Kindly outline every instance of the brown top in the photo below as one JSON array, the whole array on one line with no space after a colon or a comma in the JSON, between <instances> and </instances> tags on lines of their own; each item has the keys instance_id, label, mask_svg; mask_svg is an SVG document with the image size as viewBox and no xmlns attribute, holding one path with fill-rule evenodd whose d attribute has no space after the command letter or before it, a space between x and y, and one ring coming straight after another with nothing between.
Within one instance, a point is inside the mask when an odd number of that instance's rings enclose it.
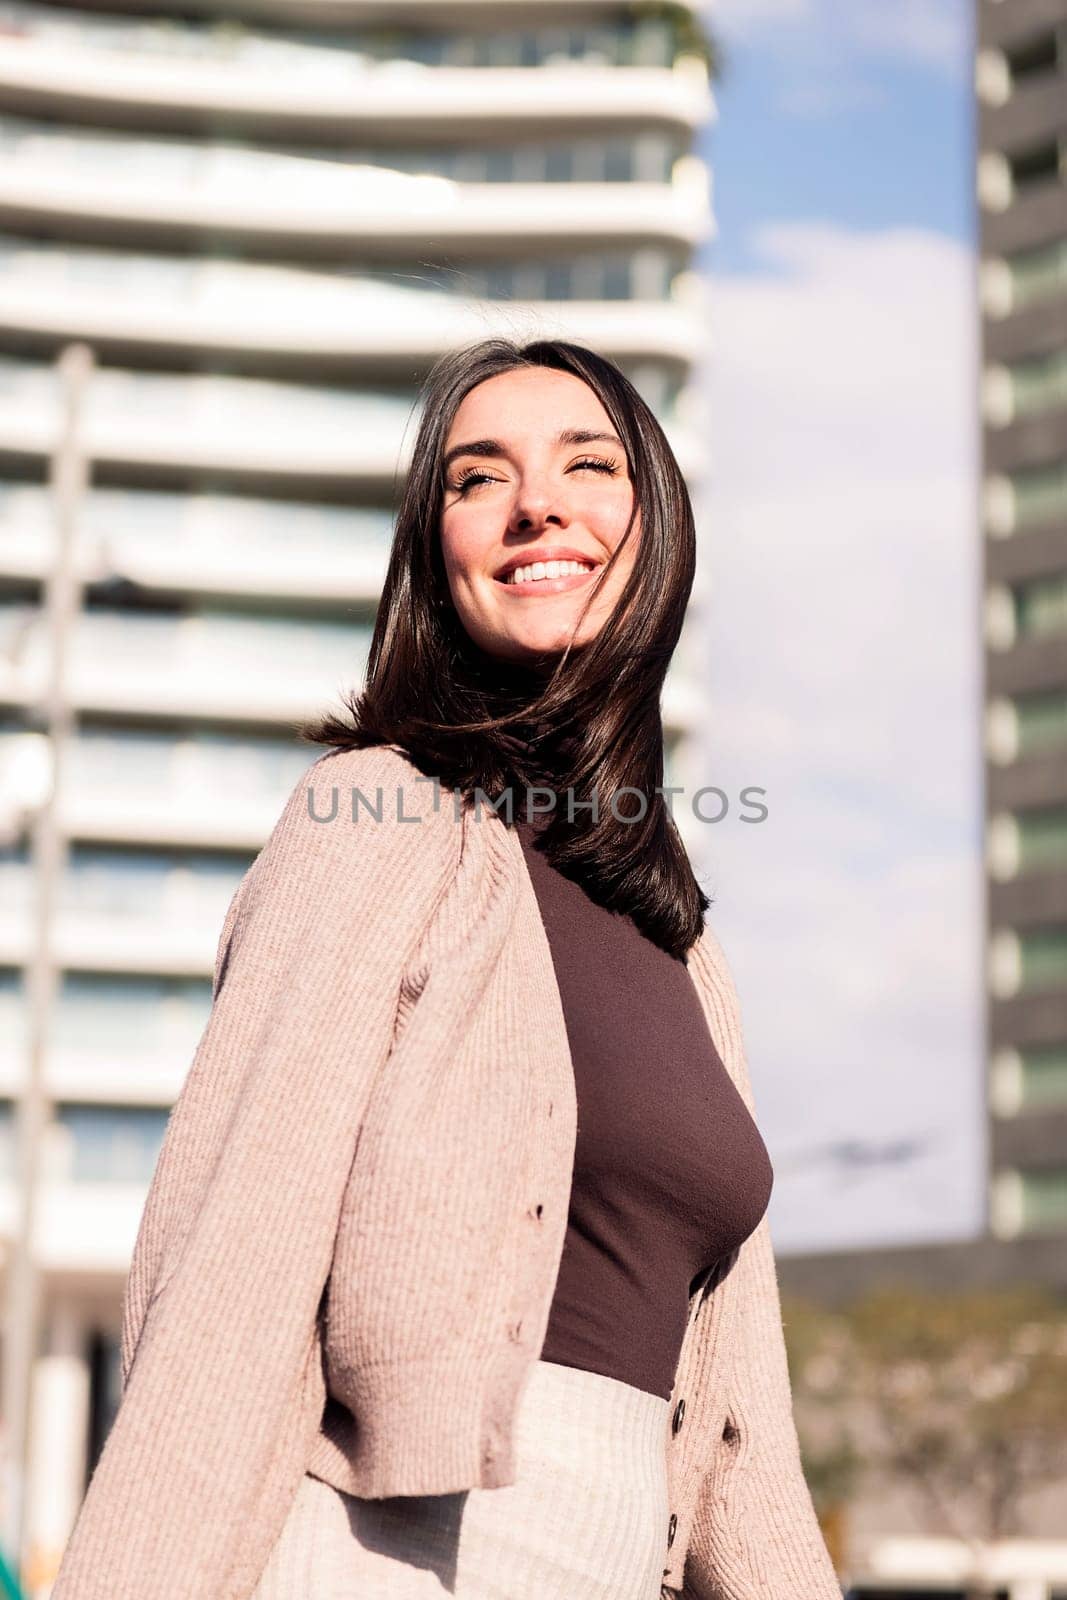
<instances>
[{"instance_id":1,"label":"brown top","mask_svg":"<svg viewBox=\"0 0 1067 1600\"><path fill-rule=\"evenodd\" d=\"M751 1235L767 1209L774 1176L766 1148L716 1049L688 967L645 936L630 916L608 910L550 864L534 843L542 821L516 823L547 934L563 1005L576 1079L578 1126L567 1232L541 1358L609 1376L669 1400L685 1331L692 1281Z\"/></svg>"}]
</instances>

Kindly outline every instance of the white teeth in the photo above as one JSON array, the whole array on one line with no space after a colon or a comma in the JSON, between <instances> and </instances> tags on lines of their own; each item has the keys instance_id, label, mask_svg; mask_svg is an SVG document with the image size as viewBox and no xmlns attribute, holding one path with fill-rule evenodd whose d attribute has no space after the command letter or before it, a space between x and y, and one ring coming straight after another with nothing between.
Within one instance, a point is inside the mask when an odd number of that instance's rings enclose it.
<instances>
[{"instance_id":1,"label":"white teeth","mask_svg":"<svg viewBox=\"0 0 1067 1600\"><path fill-rule=\"evenodd\" d=\"M509 573L506 581L513 584L580 573L593 570L594 564L575 560L551 560L547 562L536 562L524 567L515 568Z\"/></svg>"}]
</instances>

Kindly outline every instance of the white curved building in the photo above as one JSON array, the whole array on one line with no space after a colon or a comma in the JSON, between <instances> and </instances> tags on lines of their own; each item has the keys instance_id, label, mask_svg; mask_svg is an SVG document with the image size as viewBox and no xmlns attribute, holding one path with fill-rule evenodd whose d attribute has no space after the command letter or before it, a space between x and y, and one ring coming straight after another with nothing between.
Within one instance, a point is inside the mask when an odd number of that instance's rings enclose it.
<instances>
[{"instance_id":1,"label":"white curved building","mask_svg":"<svg viewBox=\"0 0 1067 1600\"><path fill-rule=\"evenodd\" d=\"M158 0L113 0L105 7L0 0L0 1223L8 1262L17 1218L14 1112L27 1081L28 989L37 871L29 824L47 779L48 583L58 548L50 475L64 420L56 357L76 340L95 352L80 434L92 474L76 508L73 570L78 602L67 633L66 697L76 719L57 805L64 860L47 946L58 975L42 1070L49 1107L34 1238L45 1312L33 1390L27 1577L44 1596L117 1402L117 1342L124 1275L163 1128L207 1015L215 941L229 897L313 751L292 739L291 726L359 683L388 548L392 500L410 445L415 384L441 352L492 333L568 335L617 358L660 414L695 489L700 485L703 422L693 383L706 349L705 296L692 259L712 229L709 173L693 146L713 110L697 7L562 0L187 0L173 17ZM702 686L691 676L699 595L665 695L673 781L690 789Z\"/></svg>"}]
</instances>

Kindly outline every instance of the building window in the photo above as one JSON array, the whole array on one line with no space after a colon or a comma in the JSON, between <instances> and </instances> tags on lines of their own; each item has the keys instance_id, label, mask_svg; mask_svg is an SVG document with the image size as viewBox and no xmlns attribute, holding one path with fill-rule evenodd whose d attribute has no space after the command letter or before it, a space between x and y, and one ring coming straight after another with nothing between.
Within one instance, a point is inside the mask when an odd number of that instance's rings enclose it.
<instances>
[{"instance_id":1,"label":"building window","mask_svg":"<svg viewBox=\"0 0 1067 1600\"><path fill-rule=\"evenodd\" d=\"M156 851L74 845L62 884L61 904L65 910L117 919L132 919L150 926L160 918L168 927L180 923L219 927L232 897L254 857L248 853Z\"/></svg>"},{"instance_id":2,"label":"building window","mask_svg":"<svg viewBox=\"0 0 1067 1600\"><path fill-rule=\"evenodd\" d=\"M389 145L375 144L291 145L265 139L253 146L219 137L193 138L125 133L79 125L54 127L45 121L0 114L0 147L11 160L48 169L58 164L121 177L130 165L143 177L173 188L197 192L215 186L259 181L280 201L310 187L324 199L332 192L344 204L370 182L376 189L380 172L443 177L457 182L496 183L590 182L595 183L670 182L673 165L687 147L680 139L663 137L651 142L636 135L573 135L566 138L502 141L481 149L470 144Z\"/></svg>"},{"instance_id":3,"label":"building window","mask_svg":"<svg viewBox=\"0 0 1067 1600\"><path fill-rule=\"evenodd\" d=\"M1051 807L1046 809L1025 811L1016 815L1018 835L1018 863L1020 872L1038 871L1067 865L1067 807Z\"/></svg>"},{"instance_id":4,"label":"building window","mask_svg":"<svg viewBox=\"0 0 1067 1600\"><path fill-rule=\"evenodd\" d=\"M1038 755L1067 746L1067 689L1043 693L1037 693L1017 697L1014 703L1017 734L1017 754L1023 757Z\"/></svg>"},{"instance_id":5,"label":"building window","mask_svg":"<svg viewBox=\"0 0 1067 1600\"><path fill-rule=\"evenodd\" d=\"M1020 1050L1022 1105L1027 1108L1067 1105L1067 1041L1060 1044L1044 1047L1029 1047Z\"/></svg>"},{"instance_id":6,"label":"building window","mask_svg":"<svg viewBox=\"0 0 1067 1600\"><path fill-rule=\"evenodd\" d=\"M1009 159L1012 186L1014 193L1025 193L1033 189L1059 180L1061 175L1061 164L1060 149L1056 140L1052 139L1028 147L1011 155Z\"/></svg>"},{"instance_id":7,"label":"building window","mask_svg":"<svg viewBox=\"0 0 1067 1600\"><path fill-rule=\"evenodd\" d=\"M56 1107L55 1123L67 1135L68 1147L63 1177L73 1183L124 1183L147 1185L153 1176L169 1115L167 1108L61 1104Z\"/></svg>"},{"instance_id":8,"label":"building window","mask_svg":"<svg viewBox=\"0 0 1067 1600\"><path fill-rule=\"evenodd\" d=\"M1067 573L1037 580L1017 587L1014 592L1017 633L1020 638L1036 638L1067 633Z\"/></svg>"},{"instance_id":9,"label":"building window","mask_svg":"<svg viewBox=\"0 0 1067 1600\"><path fill-rule=\"evenodd\" d=\"M1016 254L1008 260L1011 283L1011 300L1013 309L1022 309L1033 303L1038 303L1059 294L1067 293L1067 239L1060 239L1051 244Z\"/></svg>"},{"instance_id":10,"label":"building window","mask_svg":"<svg viewBox=\"0 0 1067 1600\"><path fill-rule=\"evenodd\" d=\"M128 975L114 977L98 974L69 972L64 974L50 1030L50 1042L57 1058L68 1064L83 1059L93 1063L134 1064L185 1060L201 1035L210 1013L212 983L208 979L156 978Z\"/></svg>"},{"instance_id":11,"label":"building window","mask_svg":"<svg viewBox=\"0 0 1067 1600\"><path fill-rule=\"evenodd\" d=\"M1029 930L1019 935L1020 992L1028 992L1067 987L1067 927Z\"/></svg>"},{"instance_id":12,"label":"building window","mask_svg":"<svg viewBox=\"0 0 1067 1600\"><path fill-rule=\"evenodd\" d=\"M169 801L183 800L192 808L217 804L220 794L235 801L282 802L316 758L310 749L292 739L253 735L230 729L190 728L179 733L86 724L76 734L66 755L71 786L89 793L127 789Z\"/></svg>"},{"instance_id":13,"label":"building window","mask_svg":"<svg viewBox=\"0 0 1067 1600\"><path fill-rule=\"evenodd\" d=\"M1067 406L1067 351L1057 351L1013 365L1009 370L1013 412L1020 417Z\"/></svg>"},{"instance_id":14,"label":"building window","mask_svg":"<svg viewBox=\"0 0 1067 1600\"><path fill-rule=\"evenodd\" d=\"M9 1182L14 1180L16 1173L15 1131L15 1118L13 1102L3 1099L0 1103L0 1179Z\"/></svg>"},{"instance_id":15,"label":"building window","mask_svg":"<svg viewBox=\"0 0 1067 1600\"><path fill-rule=\"evenodd\" d=\"M1067 1224L1067 1168L1058 1168L1025 1170L1021 1173L1022 1225L1025 1231L1060 1230Z\"/></svg>"},{"instance_id":16,"label":"building window","mask_svg":"<svg viewBox=\"0 0 1067 1600\"><path fill-rule=\"evenodd\" d=\"M186 16L180 20L71 13L58 15L34 0L9 0L3 7L6 22L27 36L68 48L223 63L247 74L270 73L285 81L349 83L381 63L411 62L438 68L548 67L576 63L604 67L670 66L686 42L682 25L670 19L620 17L573 27L505 28L471 32L365 27L333 32L320 28L302 31L247 24L236 18L204 20Z\"/></svg>"},{"instance_id":17,"label":"building window","mask_svg":"<svg viewBox=\"0 0 1067 1600\"><path fill-rule=\"evenodd\" d=\"M0 1062L13 1066L21 1056L28 1042L27 1022L28 1013L25 1001L25 989L21 970L16 968L2 968L0 972Z\"/></svg>"},{"instance_id":18,"label":"building window","mask_svg":"<svg viewBox=\"0 0 1067 1600\"><path fill-rule=\"evenodd\" d=\"M1047 466L1019 471L1010 480L1014 511L1014 525L1023 528L1067 517L1067 462L1060 462Z\"/></svg>"},{"instance_id":19,"label":"building window","mask_svg":"<svg viewBox=\"0 0 1067 1600\"><path fill-rule=\"evenodd\" d=\"M162 301L195 307L202 299L227 300L243 310L263 316L282 315L294 299L321 306L336 315L378 315L379 302L382 317L404 316L409 298L429 294L509 300L521 297L520 282L526 263L470 261L459 266L424 258L414 270L411 263L323 262L314 268L269 266L243 256L234 244L220 245L209 258L182 259L0 236L0 276L38 291L93 288L156 307ZM681 254L665 250L585 252L539 260L539 268L552 275L552 288L536 287L530 298L573 299L667 299L686 264ZM159 535L168 519L183 542L193 537L190 522L199 530L205 509L196 495L190 513L182 512L181 497L136 490L96 490L89 497L89 511L104 506L121 533L135 536L144 528L136 510L142 506L152 534ZM210 496L220 507L224 501L245 523L256 516L260 505L274 524L271 503L232 496ZM348 524L377 517L380 536L383 512L324 507L319 521L343 521L342 511L349 510ZM294 530L302 535L318 508L292 503Z\"/></svg>"},{"instance_id":20,"label":"building window","mask_svg":"<svg viewBox=\"0 0 1067 1600\"><path fill-rule=\"evenodd\" d=\"M25 841L0 847L0 906L3 912L17 920L30 914L33 904L33 884L28 847Z\"/></svg>"},{"instance_id":21,"label":"building window","mask_svg":"<svg viewBox=\"0 0 1067 1600\"><path fill-rule=\"evenodd\" d=\"M1061 59L1056 32L1050 29L1026 38L1020 43L1007 47L1005 52L1013 84L1024 84L1029 81L1049 76L1057 71Z\"/></svg>"}]
</instances>

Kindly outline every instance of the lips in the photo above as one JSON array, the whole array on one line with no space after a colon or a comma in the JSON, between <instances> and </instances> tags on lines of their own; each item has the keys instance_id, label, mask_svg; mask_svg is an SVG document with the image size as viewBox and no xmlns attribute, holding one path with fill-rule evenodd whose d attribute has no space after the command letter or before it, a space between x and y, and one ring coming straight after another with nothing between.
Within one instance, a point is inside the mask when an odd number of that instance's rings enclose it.
<instances>
[{"instance_id":1,"label":"lips","mask_svg":"<svg viewBox=\"0 0 1067 1600\"><path fill-rule=\"evenodd\" d=\"M603 564L599 559L586 552L574 548L557 546L547 546L523 550L514 554L493 575L497 581L506 583L511 572L517 568L550 561L561 561L570 560L586 563L595 568Z\"/></svg>"}]
</instances>

